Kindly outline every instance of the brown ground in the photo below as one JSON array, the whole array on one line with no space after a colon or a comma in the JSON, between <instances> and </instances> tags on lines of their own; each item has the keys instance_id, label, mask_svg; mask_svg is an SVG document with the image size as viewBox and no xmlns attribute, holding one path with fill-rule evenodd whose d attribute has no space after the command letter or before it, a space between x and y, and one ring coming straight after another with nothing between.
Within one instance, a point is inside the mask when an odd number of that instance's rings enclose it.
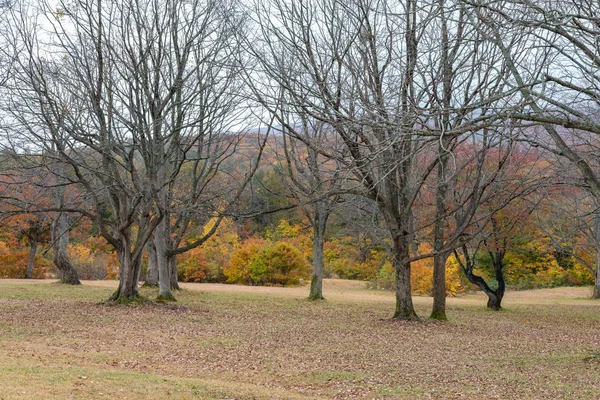
<instances>
[{"instance_id":1,"label":"brown ground","mask_svg":"<svg viewBox=\"0 0 600 400\"><path fill-rule=\"evenodd\" d=\"M0 280L0 399L31 398L225 399L316 398L351 399L449 399L460 398L485 399L600 399L600 302L587 299L590 288L566 288L507 293L504 311L486 311L484 296L472 295L448 299L449 322L391 322L394 303L392 293L365 291L363 283L328 279L324 291L327 302L306 302L307 288L264 288L209 284L184 284L177 305L110 306L97 304L114 290L117 282L93 281L76 288L40 281ZM431 303L431 298L414 297L419 315L427 316Z\"/></svg>"}]
</instances>

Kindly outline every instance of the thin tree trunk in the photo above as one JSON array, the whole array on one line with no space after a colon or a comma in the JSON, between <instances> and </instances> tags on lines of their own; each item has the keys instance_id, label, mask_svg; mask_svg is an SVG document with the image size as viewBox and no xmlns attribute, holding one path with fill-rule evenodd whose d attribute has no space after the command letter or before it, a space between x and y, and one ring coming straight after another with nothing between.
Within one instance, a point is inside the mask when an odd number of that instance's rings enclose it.
<instances>
[{"instance_id":1,"label":"thin tree trunk","mask_svg":"<svg viewBox=\"0 0 600 400\"><path fill-rule=\"evenodd\" d=\"M67 250L69 242L70 228L67 214L59 213L53 222L51 233L53 256L53 263L58 270L60 275L60 283L75 285L81 284L78 274L67 255Z\"/></svg>"},{"instance_id":2,"label":"thin tree trunk","mask_svg":"<svg viewBox=\"0 0 600 400\"><path fill-rule=\"evenodd\" d=\"M146 251L148 262L148 267L146 273L144 282L144 286L151 287L158 287L159 275L157 257L156 247L154 241L154 236L146 245Z\"/></svg>"},{"instance_id":3,"label":"thin tree trunk","mask_svg":"<svg viewBox=\"0 0 600 400\"><path fill-rule=\"evenodd\" d=\"M441 320L446 320L446 261L451 252L441 252L445 244L445 233L446 201L448 186L446 182L446 172L448 156L447 151L444 145L440 144L438 147L439 157L437 176L438 180L436 194L436 218L434 230L434 250L436 254L434 258L432 291L433 299L433 305L430 319Z\"/></svg>"},{"instance_id":4,"label":"thin tree trunk","mask_svg":"<svg viewBox=\"0 0 600 400\"><path fill-rule=\"evenodd\" d=\"M30 250L27 263L26 270L25 279L32 279L33 275L33 270L35 257L37 252L38 242L37 238L31 238L29 239L30 243Z\"/></svg>"},{"instance_id":5,"label":"thin tree trunk","mask_svg":"<svg viewBox=\"0 0 600 400\"><path fill-rule=\"evenodd\" d=\"M441 320L445 320L447 319L445 311L446 309L446 262L451 252L442 252L444 253L439 253L434 256L433 295L433 303L432 312L429 319Z\"/></svg>"},{"instance_id":6,"label":"thin tree trunk","mask_svg":"<svg viewBox=\"0 0 600 400\"><path fill-rule=\"evenodd\" d=\"M324 300L322 291L323 273L323 257L324 237L328 216L328 212L325 205L316 203L314 207L313 218L314 218L313 235L313 268L309 298L307 299L312 300Z\"/></svg>"},{"instance_id":7,"label":"thin tree trunk","mask_svg":"<svg viewBox=\"0 0 600 400\"><path fill-rule=\"evenodd\" d=\"M595 277L594 288L592 296L593 299L600 299L600 249L596 249L596 264Z\"/></svg>"},{"instance_id":8,"label":"thin tree trunk","mask_svg":"<svg viewBox=\"0 0 600 400\"><path fill-rule=\"evenodd\" d=\"M443 89L442 101L444 109L440 123L442 129L438 147L439 158L437 168L436 213L434 240L434 250L436 254L434 258L432 295L434 300L430 319L441 320L446 320L446 262L451 252L441 252L445 245L445 224L447 209L447 199L448 185L447 181L448 147L452 139L448 136L444 136L443 132L450 128L449 111L452 93L452 62L449 57L449 43L447 21L445 16L444 1L439 0L439 9L441 20L441 35L442 39L441 48L442 85Z\"/></svg>"}]
</instances>

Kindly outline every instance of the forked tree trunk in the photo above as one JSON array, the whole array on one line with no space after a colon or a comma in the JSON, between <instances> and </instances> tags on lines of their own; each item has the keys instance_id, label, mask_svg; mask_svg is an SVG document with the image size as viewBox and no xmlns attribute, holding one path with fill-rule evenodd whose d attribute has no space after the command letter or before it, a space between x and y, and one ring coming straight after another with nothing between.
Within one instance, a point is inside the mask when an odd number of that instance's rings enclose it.
<instances>
[{"instance_id":1,"label":"forked tree trunk","mask_svg":"<svg viewBox=\"0 0 600 400\"><path fill-rule=\"evenodd\" d=\"M120 303L128 303L142 300L138 290L138 282L139 272L141 268L141 257L134 258L128 246L123 246L117 249L117 253L119 264L119 268L120 280L118 289L110 298L110 300Z\"/></svg>"},{"instance_id":2,"label":"forked tree trunk","mask_svg":"<svg viewBox=\"0 0 600 400\"><path fill-rule=\"evenodd\" d=\"M324 264L323 259L324 237L327 221L329 214L325 207L317 203L314 207L313 216L314 220L313 233L313 267L310 290L308 300L324 300L322 288Z\"/></svg>"},{"instance_id":3,"label":"forked tree trunk","mask_svg":"<svg viewBox=\"0 0 600 400\"><path fill-rule=\"evenodd\" d=\"M53 222L51 234L53 257L53 263L59 272L60 278L60 282L66 284L77 285L81 283L76 270L68 258L67 251L69 240L69 234L70 230L68 218L67 214L59 213Z\"/></svg>"},{"instance_id":4,"label":"forked tree trunk","mask_svg":"<svg viewBox=\"0 0 600 400\"><path fill-rule=\"evenodd\" d=\"M33 270L35 258L37 252L38 242L37 238L33 237L29 238L30 248L26 269L25 279L32 279L33 275Z\"/></svg>"},{"instance_id":5,"label":"forked tree trunk","mask_svg":"<svg viewBox=\"0 0 600 400\"><path fill-rule=\"evenodd\" d=\"M485 293L488 298L487 307L493 310L497 311L501 309L501 304L503 293L499 293L495 290L491 289L487 283L483 278L470 272L465 271L465 275L470 282L476 285Z\"/></svg>"},{"instance_id":6,"label":"forked tree trunk","mask_svg":"<svg viewBox=\"0 0 600 400\"><path fill-rule=\"evenodd\" d=\"M151 287L158 287L159 273L158 268L156 248L154 243L153 238L146 244L146 251L148 262L148 266L145 277L144 282L144 286Z\"/></svg>"},{"instance_id":7,"label":"forked tree trunk","mask_svg":"<svg viewBox=\"0 0 600 400\"><path fill-rule=\"evenodd\" d=\"M487 307L492 310L498 311L502 308L501 305L505 291L505 281L503 273L503 260L505 255L503 251L498 251L494 253L490 252L494 268L495 277L498 285L496 289L492 289L482 277L474 274L474 262L470 257L465 245L463 247L463 252L465 256L465 263L462 262L458 256L457 252L455 252L455 257L460 264L465 275L470 282L476 285L485 293L488 298Z\"/></svg>"},{"instance_id":8,"label":"forked tree trunk","mask_svg":"<svg viewBox=\"0 0 600 400\"><path fill-rule=\"evenodd\" d=\"M497 287L495 293L495 300L491 297L489 298L487 307L491 309L497 311L501 309L501 304L505 291L506 286L503 271L504 263L503 265L504 256L504 252L496 252L496 255L494 259L494 266L495 276L497 283Z\"/></svg>"}]
</instances>

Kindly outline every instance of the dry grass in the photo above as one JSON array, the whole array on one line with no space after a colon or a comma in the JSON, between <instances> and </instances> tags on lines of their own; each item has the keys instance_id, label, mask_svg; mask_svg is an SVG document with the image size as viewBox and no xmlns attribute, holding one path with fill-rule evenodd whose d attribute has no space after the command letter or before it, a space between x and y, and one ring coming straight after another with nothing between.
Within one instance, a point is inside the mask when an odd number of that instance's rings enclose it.
<instances>
[{"instance_id":1,"label":"dry grass","mask_svg":"<svg viewBox=\"0 0 600 400\"><path fill-rule=\"evenodd\" d=\"M86 282L81 288L43 282L0 281L0 399L67 398L172 399L307 399L311 398L406 399L420 398L531 399L600 399L600 302L589 300L588 288L569 288L508 293L504 312L487 312L483 296L471 295L449 300L449 322L390 322L394 304L392 294L366 291L361 283L344 281L325 281L326 302L306 302L307 288L262 288L186 283L176 305L110 306L97 304L114 290L115 282ZM419 314L427 316L432 299L416 296L415 301Z\"/></svg>"}]
</instances>

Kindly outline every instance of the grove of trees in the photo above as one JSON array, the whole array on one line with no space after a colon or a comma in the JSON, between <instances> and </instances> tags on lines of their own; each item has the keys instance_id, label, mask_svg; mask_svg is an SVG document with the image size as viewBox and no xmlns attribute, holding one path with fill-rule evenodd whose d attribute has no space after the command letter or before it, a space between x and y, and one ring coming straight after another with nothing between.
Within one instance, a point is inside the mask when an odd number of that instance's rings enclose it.
<instances>
[{"instance_id":1,"label":"grove of trees","mask_svg":"<svg viewBox=\"0 0 600 400\"><path fill-rule=\"evenodd\" d=\"M394 319L416 319L412 293L433 295L432 319L446 319L446 296L477 287L487 294L489 308L499 311L506 288L594 284L593 297L600 298L600 46L600 3L592 0L535 1L487 0L259 0L251 2L206 0L72 1L23 0L2 4L0 34L0 178L0 277L58 276L64 283L77 284L81 278L119 278L119 287L110 299L119 302L140 301L139 282L159 286L157 301L174 301L178 280L289 286L310 280L309 300L322 300L324 276L369 280L372 287L395 290Z\"/></svg>"}]
</instances>

